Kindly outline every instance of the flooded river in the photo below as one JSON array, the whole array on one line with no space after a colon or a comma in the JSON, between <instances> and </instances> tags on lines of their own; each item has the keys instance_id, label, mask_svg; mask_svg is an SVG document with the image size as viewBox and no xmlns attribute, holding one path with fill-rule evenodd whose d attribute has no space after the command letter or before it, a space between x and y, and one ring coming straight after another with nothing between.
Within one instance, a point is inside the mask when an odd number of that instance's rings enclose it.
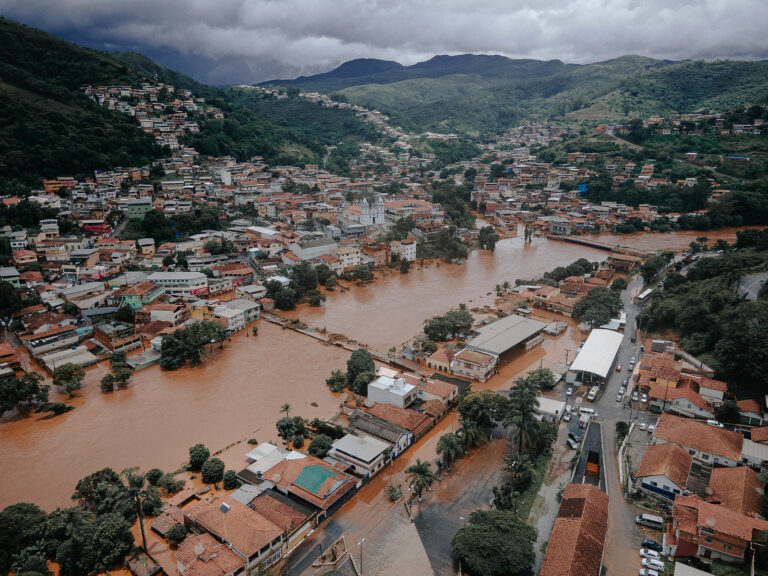
<instances>
[{"instance_id":1,"label":"flooded river","mask_svg":"<svg viewBox=\"0 0 768 576\"><path fill-rule=\"evenodd\" d=\"M212 358L201 367L166 373L155 367L135 373L130 388L107 395L100 393L99 382L107 367L89 368L83 391L78 391L74 411L56 418L26 417L7 418L0 422L0 508L19 501L33 501L47 509L67 504L78 479L106 465L117 470L131 466L176 470L186 461L189 446L202 441L214 452L238 441L242 443L225 453L224 459L230 468L241 465L251 436L260 442L276 438L274 423L284 402L292 404L292 414L309 418L334 416L341 397L330 393L323 382L332 369L343 368L349 353L260 320L260 335L254 338L240 332L223 351L214 350ZM494 285L520 278L531 278L581 257L602 262L608 252L539 238L526 246L520 237L499 241L495 254L476 250L463 265L433 264L422 269L416 265L408 275L389 272L368 287L353 287L349 292L330 294L325 308L302 307L296 314L312 325L341 333L384 351L413 337L425 320L463 302L472 307L493 303ZM493 387L502 387L523 370L565 361L565 350L573 350L581 336L573 329L557 339L546 339L543 345L501 367L501 377L492 379ZM646 235L618 236L622 244L646 248L685 248L699 233L679 235ZM717 235L732 241L736 234L732 230L729 236ZM607 236L601 241L616 241L618 237ZM52 394L52 401L64 398L57 394Z\"/></svg>"}]
</instances>

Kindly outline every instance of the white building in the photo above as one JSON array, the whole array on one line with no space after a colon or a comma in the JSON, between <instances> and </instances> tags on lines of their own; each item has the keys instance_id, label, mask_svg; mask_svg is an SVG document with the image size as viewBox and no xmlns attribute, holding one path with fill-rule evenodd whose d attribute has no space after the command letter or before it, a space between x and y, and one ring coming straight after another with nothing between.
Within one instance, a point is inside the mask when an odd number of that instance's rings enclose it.
<instances>
[{"instance_id":1,"label":"white building","mask_svg":"<svg viewBox=\"0 0 768 576\"><path fill-rule=\"evenodd\" d=\"M382 468L388 460L387 456L391 449L391 445L372 436L348 434L342 438L334 441L328 455L329 456L349 464L353 473L359 476L372 476Z\"/></svg>"},{"instance_id":2,"label":"white building","mask_svg":"<svg viewBox=\"0 0 768 576\"><path fill-rule=\"evenodd\" d=\"M180 297L196 297L208 294L209 290L207 276L200 272L155 272L148 277L147 280L165 288L167 294Z\"/></svg>"},{"instance_id":3,"label":"white building","mask_svg":"<svg viewBox=\"0 0 768 576\"><path fill-rule=\"evenodd\" d=\"M409 383L403 378L394 378L384 375L380 375L368 385L368 396L369 400L383 404L387 404L396 406L400 408L405 408L411 404L417 397L417 391L416 387Z\"/></svg>"},{"instance_id":4,"label":"white building","mask_svg":"<svg viewBox=\"0 0 768 576\"><path fill-rule=\"evenodd\" d=\"M458 352L454 357L450 364L451 372L456 375L480 382L486 382L493 374L497 365L498 357L492 354L475 350L465 348Z\"/></svg>"},{"instance_id":5,"label":"white building","mask_svg":"<svg viewBox=\"0 0 768 576\"><path fill-rule=\"evenodd\" d=\"M359 266L361 263L361 257L362 253L360 249L350 246L335 249L333 253L341 262L341 266L342 270L353 268Z\"/></svg>"},{"instance_id":6,"label":"white building","mask_svg":"<svg viewBox=\"0 0 768 576\"><path fill-rule=\"evenodd\" d=\"M407 239L400 241L394 241L390 242L390 246L392 254L396 254L401 260L415 261L417 256L417 243L415 239Z\"/></svg>"}]
</instances>

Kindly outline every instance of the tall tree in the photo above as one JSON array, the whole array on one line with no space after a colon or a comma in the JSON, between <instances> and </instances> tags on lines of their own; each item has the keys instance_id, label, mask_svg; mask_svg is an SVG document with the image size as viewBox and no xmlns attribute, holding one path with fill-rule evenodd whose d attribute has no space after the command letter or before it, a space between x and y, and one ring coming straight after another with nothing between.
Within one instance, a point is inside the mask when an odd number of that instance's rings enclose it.
<instances>
[{"instance_id":1,"label":"tall tree","mask_svg":"<svg viewBox=\"0 0 768 576\"><path fill-rule=\"evenodd\" d=\"M145 476L139 473L137 468L129 468L122 471L122 474L125 484L122 490L118 493L118 497L115 506L115 510L119 512L124 512L126 508L131 508L137 515L139 522L144 550L147 551L147 547L144 523L144 508L146 503L151 502L154 504L160 500L160 493L158 489L147 482Z\"/></svg>"},{"instance_id":2,"label":"tall tree","mask_svg":"<svg viewBox=\"0 0 768 576\"><path fill-rule=\"evenodd\" d=\"M437 443L436 450L437 454L441 456L444 468L448 468L450 464L464 453L464 445L462 439L456 434L452 432L448 432L440 437Z\"/></svg>"},{"instance_id":3,"label":"tall tree","mask_svg":"<svg viewBox=\"0 0 768 576\"><path fill-rule=\"evenodd\" d=\"M418 457L416 463L408 467L405 471L409 484L420 501L424 491L428 491L433 483L437 480L435 473L431 470L431 466L429 462L422 462Z\"/></svg>"},{"instance_id":4,"label":"tall tree","mask_svg":"<svg viewBox=\"0 0 768 576\"><path fill-rule=\"evenodd\" d=\"M539 404L536 396L538 392L536 381L530 381L518 377L515 387L511 389L509 399L508 410L504 420L506 425L513 425L515 429L514 433L517 439L520 452L524 451L526 447L536 442L541 424L536 417Z\"/></svg>"}]
</instances>

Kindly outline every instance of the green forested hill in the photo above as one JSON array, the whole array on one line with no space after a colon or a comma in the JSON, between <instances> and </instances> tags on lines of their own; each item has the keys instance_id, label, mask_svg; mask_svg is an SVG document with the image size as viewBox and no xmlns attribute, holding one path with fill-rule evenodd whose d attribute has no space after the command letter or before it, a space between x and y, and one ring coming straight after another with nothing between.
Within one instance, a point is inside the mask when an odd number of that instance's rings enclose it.
<instances>
[{"instance_id":1,"label":"green forested hill","mask_svg":"<svg viewBox=\"0 0 768 576\"><path fill-rule=\"evenodd\" d=\"M525 120L569 118L576 120L620 120L637 116L692 111L711 108L720 110L764 100L768 94L768 63L735 61L695 62L676 63L637 56L628 56L586 65L567 65L557 61L513 60L498 56L438 56L426 62L407 67L381 61L353 61L325 74L283 82L309 90L339 91L352 102L380 109L405 128L414 131L427 130L460 131L475 134L498 131Z\"/></svg>"},{"instance_id":2,"label":"green forested hill","mask_svg":"<svg viewBox=\"0 0 768 576\"><path fill-rule=\"evenodd\" d=\"M226 119L202 121L200 133L188 137L187 142L206 155L231 155L241 160L260 155L273 162L317 161L323 154L327 145L361 137L376 139L376 133L350 110L326 109L295 96L281 100L263 97L249 90L219 88L201 84L182 74L168 69L137 53L106 54L78 46L36 29L0 17L0 191L19 192L45 178L66 175L81 177L91 175L95 169L145 164L163 154L153 137L137 129L135 121L125 115L103 109L84 95L80 85L118 83L136 85L141 82L157 80L190 90L224 110Z\"/></svg>"},{"instance_id":3,"label":"green forested hill","mask_svg":"<svg viewBox=\"0 0 768 576\"><path fill-rule=\"evenodd\" d=\"M136 129L135 124L128 118L102 109L88 99L78 88L83 83L130 82L135 79L130 70L106 55L65 42L43 32L0 18L0 190L16 190L41 178L62 175L85 175L97 168L146 162L161 152L152 137Z\"/></svg>"}]
</instances>

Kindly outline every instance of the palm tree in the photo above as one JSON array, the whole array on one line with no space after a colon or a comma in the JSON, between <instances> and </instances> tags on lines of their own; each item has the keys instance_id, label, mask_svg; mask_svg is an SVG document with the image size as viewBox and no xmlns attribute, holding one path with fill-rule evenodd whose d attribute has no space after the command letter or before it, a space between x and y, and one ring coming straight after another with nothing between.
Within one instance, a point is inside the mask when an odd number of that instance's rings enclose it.
<instances>
[{"instance_id":1,"label":"palm tree","mask_svg":"<svg viewBox=\"0 0 768 576\"><path fill-rule=\"evenodd\" d=\"M457 431L456 435L461 439L464 452L470 449L480 445L485 438L485 435L481 428L475 424L469 421L464 421L461 428Z\"/></svg>"},{"instance_id":2,"label":"palm tree","mask_svg":"<svg viewBox=\"0 0 768 576\"><path fill-rule=\"evenodd\" d=\"M144 525L143 521L144 517L143 508L144 503L151 500L159 500L160 496L159 490L154 486L148 484L144 475L137 473L138 468L128 468L122 471L125 482L125 487L117 494L114 507L118 511L124 511L132 508L136 513L138 517L141 531L144 551L147 551L147 546Z\"/></svg>"},{"instance_id":3,"label":"palm tree","mask_svg":"<svg viewBox=\"0 0 768 576\"><path fill-rule=\"evenodd\" d=\"M464 453L464 447L462 439L456 433L448 432L439 438L436 448L436 452L441 456L442 460L443 468L447 469L452 462Z\"/></svg>"},{"instance_id":4,"label":"palm tree","mask_svg":"<svg viewBox=\"0 0 768 576\"><path fill-rule=\"evenodd\" d=\"M289 403L285 403L281 405L280 411L281 413L285 413L286 417L290 417L290 411L292 407Z\"/></svg>"},{"instance_id":5,"label":"palm tree","mask_svg":"<svg viewBox=\"0 0 768 576\"><path fill-rule=\"evenodd\" d=\"M514 425L519 444L518 448L521 453L535 441L540 430L540 424L536 417L539 404L536 395L537 390L535 384L524 379L518 378L516 387L511 389L509 411L505 421L505 425Z\"/></svg>"},{"instance_id":6,"label":"palm tree","mask_svg":"<svg viewBox=\"0 0 768 576\"><path fill-rule=\"evenodd\" d=\"M510 287L510 282L505 280L502 285L503 289L504 289L505 293L509 291Z\"/></svg>"},{"instance_id":7,"label":"palm tree","mask_svg":"<svg viewBox=\"0 0 768 576\"><path fill-rule=\"evenodd\" d=\"M431 468L430 462L423 462L417 458L416 464L412 465L405 470L410 485L413 489L420 502L424 491L428 491L433 483L437 478Z\"/></svg>"}]
</instances>

